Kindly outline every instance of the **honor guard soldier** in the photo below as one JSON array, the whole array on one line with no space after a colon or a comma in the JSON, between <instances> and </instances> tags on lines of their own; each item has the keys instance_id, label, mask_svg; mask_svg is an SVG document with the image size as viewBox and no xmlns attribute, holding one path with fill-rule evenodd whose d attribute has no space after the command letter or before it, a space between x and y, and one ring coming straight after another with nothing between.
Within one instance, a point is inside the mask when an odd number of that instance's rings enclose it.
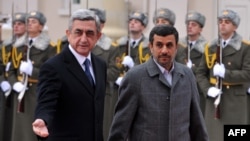
<instances>
[{"instance_id":1,"label":"honor guard soldier","mask_svg":"<svg viewBox=\"0 0 250 141\"><path fill-rule=\"evenodd\" d=\"M13 47L17 47L24 46L26 42L25 37L26 39L26 13L22 13L18 12L20 13L14 13L12 18L12 36L11 38L4 41L0 51L0 56L1 72L0 77L1 95L0 93L1 100L0 105L1 103L2 108L0 111L0 116L1 114L0 121L0 125L2 125L0 128L4 128L5 129L0 129L0 140L8 140L10 139L12 119L13 103L13 95L10 95L12 89L10 84L8 80L8 72L11 64L12 56L12 49Z\"/></svg>"},{"instance_id":2,"label":"honor guard soldier","mask_svg":"<svg viewBox=\"0 0 250 141\"><path fill-rule=\"evenodd\" d=\"M197 69L196 77L201 89L206 96L206 105L205 116L206 124L208 131L209 137L211 141L222 141L224 136L223 130L225 125L250 125L250 116L249 112L250 102L250 96L246 92L248 86L250 82L250 43L242 39L242 36L237 33L237 29L240 23L240 18L238 14L230 9L226 9L219 13L218 18L218 38L213 41L206 47L202 58L200 64Z\"/></svg>"},{"instance_id":3,"label":"honor guard soldier","mask_svg":"<svg viewBox=\"0 0 250 141\"><path fill-rule=\"evenodd\" d=\"M202 30L205 24L205 16L200 13L196 11L190 11L186 14L186 18L185 20L187 36L184 37L180 39L179 44L181 44L181 48L178 49L177 57L175 58L177 62L179 62L189 67L193 72L196 76L196 73L195 73L204 52L205 47L207 43L206 39L202 36ZM198 85L198 88L200 96L200 104L202 112L204 115L205 105L205 98Z\"/></svg>"},{"instance_id":4,"label":"honor guard soldier","mask_svg":"<svg viewBox=\"0 0 250 141\"><path fill-rule=\"evenodd\" d=\"M54 56L56 52L55 47L51 44L49 36L43 31L46 21L46 17L41 12L37 11L32 11L27 14L27 19L26 44L21 46L14 46L12 49L12 63L10 67L8 79L12 87L14 95L13 115L11 137L8 141L32 141L37 140L32 130L32 126L33 118L34 113L36 104L36 88L38 80L37 80L40 68L43 63L52 56Z\"/></svg>"},{"instance_id":5,"label":"honor guard soldier","mask_svg":"<svg viewBox=\"0 0 250 141\"><path fill-rule=\"evenodd\" d=\"M115 50L116 48L114 44L112 44L112 39L102 32L101 36L97 42L95 47L93 48L91 52L105 61L107 65L107 77L106 92L105 99L104 112L103 131L104 141L106 141L108 137L109 132L113 117L114 109L115 104L117 100L117 93L114 93L115 86L114 86L117 74L119 73L119 69L115 66L115 57L116 55ZM101 32L104 27L106 22L106 11L98 8L91 8L88 10L94 11L100 20L101 25Z\"/></svg>"},{"instance_id":6,"label":"honor guard soldier","mask_svg":"<svg viewBox=\"0 0 250 141\"><path fill-rule=\"evenodd\" d=\"M116 85L120 85L121 81L126 70L131 68L135 65L141 64L145 62L150 58L151 54L149 49L148 46L149 40L144 36L143 32L146 27L148 23L148 16L141 12L133 12L129 15L128 28L128 36L121 37L121 38L117 40L118 47L117 48L119 56L116 57L116 66L120 68L120 75L116 81Z\"/></svg>"}]
</instances>

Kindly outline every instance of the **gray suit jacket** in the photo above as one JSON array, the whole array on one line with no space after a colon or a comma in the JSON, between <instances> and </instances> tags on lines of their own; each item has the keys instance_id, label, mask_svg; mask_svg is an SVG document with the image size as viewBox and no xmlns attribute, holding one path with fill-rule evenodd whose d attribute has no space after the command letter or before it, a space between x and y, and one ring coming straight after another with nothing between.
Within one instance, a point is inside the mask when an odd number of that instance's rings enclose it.
<instances>
[{"instance_id":1,"label":"gray suit jacket","mask_svg":"<svg viewBox=\"0 0 250 141\"><path fill-rule=\"evenodd\" d=\"M110 133L109 141L126 141L127 137L131 141L198 141L207 141L208 139L203 117L200 110L199 103L199 96L196 83L195 78L191 70L182 64L175 62L174 67L172 83L171 87L152 58L145 63L137 66L136 66L128 71L124 78L119 90L119 98L116 107L115 114Z\"/></svg>"}]
</instances>

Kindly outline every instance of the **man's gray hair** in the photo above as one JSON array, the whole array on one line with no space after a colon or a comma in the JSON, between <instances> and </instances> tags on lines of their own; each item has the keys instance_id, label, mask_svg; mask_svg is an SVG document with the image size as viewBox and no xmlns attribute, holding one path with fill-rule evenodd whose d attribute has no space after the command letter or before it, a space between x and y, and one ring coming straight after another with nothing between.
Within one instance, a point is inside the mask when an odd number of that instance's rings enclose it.
<instances>
[{"instance_id":1,"label":"man's gray hair","mask_svg":"<svg viewBox=\"0 0 250 141\"><path fill-rule=\"evenodd\" d=\"M87 20L91 20L95 21L97 30L97 32L100 32L101 30L100 25L100 21L98 17L93 11L86 9L79 9L74 12L73 13L70 18L68 28L70 30L72 29L73 23L75 20L79 20L83 21Z\"/></svg>"}]
</instances>

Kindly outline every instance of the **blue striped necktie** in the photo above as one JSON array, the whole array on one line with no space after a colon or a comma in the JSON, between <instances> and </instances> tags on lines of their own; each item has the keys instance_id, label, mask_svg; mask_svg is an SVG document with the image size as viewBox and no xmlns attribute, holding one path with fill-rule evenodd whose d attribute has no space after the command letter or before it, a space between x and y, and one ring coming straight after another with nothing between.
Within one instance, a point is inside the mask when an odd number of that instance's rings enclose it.
<instances>
[{"instance_id":1,"label":"blue striped necktie","mask_svg":"<svg viewBox=\"0 0 250 141\"><path fill-rule=\"evenodd\" d=\"M89 65L90 67L90 63L89 59L86 59L84 63L85 67L85 73L88 78L91 85L94 86L94 81L92 76L90 72Z\"/></svg>"}]
</instances>

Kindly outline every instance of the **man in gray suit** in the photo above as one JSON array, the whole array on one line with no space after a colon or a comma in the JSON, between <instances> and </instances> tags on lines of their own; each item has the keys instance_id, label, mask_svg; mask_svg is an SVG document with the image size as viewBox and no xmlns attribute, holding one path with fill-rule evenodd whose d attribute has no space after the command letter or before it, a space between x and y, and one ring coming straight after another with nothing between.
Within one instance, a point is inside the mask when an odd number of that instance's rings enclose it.
<instances>
[{"instance_id":1,"label":"man in gray suit","mask_svg":"<svg viewBox=\"0 0 250 141\"><path fill-rule=\"evenodd\" d=\"M173 26L163 25L157 25L151 30L149 38L150 43L149 46L152 56L148 61L140 65L134 67L129 70L122 81L119 90L119 98L116 106L114 118L110 132L109 141L126 141L127 139L130 141L189 141L208 141L207 133L204 121L199 104L199 96L195 78L191 70L185 66L174 61L177 50L178 36L178 32Z\"/></svg>"}]
</instances>

